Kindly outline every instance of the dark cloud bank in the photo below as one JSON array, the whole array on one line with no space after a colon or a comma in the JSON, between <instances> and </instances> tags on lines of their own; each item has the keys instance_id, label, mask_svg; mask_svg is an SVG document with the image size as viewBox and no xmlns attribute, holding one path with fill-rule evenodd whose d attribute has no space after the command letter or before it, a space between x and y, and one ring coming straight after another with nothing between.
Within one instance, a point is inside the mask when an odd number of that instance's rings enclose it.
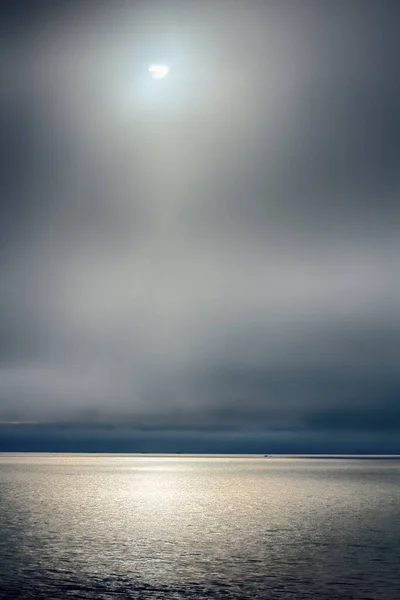
<instances>
[{"instance_id":1,"label":"dark cloud bank","mask_svg":"<svg viewBox=\"0 0 400 600\"><path fill-rule=\"evenodd\" d=\"M320 1L242 2L16 2L4 4L1 57L0 118L1 137L0 356L0 450L272 452L399 452L400 426L400 217L398 29L400 10L395 2ZM171 63L171 76L161 83L147 79L147 63L160 60Z\"/></svg>"}]
</instances>

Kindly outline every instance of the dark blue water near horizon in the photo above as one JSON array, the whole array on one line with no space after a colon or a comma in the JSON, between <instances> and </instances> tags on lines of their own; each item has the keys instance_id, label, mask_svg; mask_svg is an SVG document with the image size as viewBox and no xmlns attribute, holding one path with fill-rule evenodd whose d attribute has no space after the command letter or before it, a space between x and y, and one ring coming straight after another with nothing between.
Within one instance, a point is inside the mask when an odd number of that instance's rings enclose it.
<instances>
[{"instance_id":1,"label":"dark blue water near horizon","mask_svg":"<svg viewBox=\"0 0 400 600\"><path fill-rule=\"evenodd\" d=\"M400 600L400 461L380 458L361 459L314 457L275 458L226 456L85 455L63 454L0 454L0 599L56 599L63 598L102 599L175 599L350 600Z\"/></svg>"}]
</instances>

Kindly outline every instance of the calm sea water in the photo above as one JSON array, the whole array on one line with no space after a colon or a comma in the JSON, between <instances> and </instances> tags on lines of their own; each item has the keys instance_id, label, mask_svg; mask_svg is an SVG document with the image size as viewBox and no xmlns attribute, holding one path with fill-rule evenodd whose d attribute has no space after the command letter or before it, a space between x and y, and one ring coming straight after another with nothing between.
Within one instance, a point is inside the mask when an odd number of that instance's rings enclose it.
<instances>
[{"instance_id":1,"label":"calm sea water","mask_svg":"<svg viewBox=\"0 0 400 600\"><path fill-rule=\"evenodd\" d=\"M301 459L245 457L82 455L3 455L0 460L0 598L56 599L60 598L127 599L305 599L400 600L400 460Z\"/></svg>"}]
</instances>

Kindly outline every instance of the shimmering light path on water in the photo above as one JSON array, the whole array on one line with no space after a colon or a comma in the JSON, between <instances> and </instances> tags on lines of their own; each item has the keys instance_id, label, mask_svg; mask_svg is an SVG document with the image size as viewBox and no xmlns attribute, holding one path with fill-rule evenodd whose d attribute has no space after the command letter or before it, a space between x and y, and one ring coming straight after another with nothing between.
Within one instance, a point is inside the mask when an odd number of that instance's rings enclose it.
<instances>
[{"instance_id":1,"label":"shimmering light path on water","mask_svg":"<svg viewBox=\"0 0 400 600\"><path fill-rule=\"evenodd\" d=\"M398 600L400 595L400 460L297 459L293 458L108 455L4 455L0 457L0 598L49 598L214 599L307 599Z\"/></svg>"}]
</instances>

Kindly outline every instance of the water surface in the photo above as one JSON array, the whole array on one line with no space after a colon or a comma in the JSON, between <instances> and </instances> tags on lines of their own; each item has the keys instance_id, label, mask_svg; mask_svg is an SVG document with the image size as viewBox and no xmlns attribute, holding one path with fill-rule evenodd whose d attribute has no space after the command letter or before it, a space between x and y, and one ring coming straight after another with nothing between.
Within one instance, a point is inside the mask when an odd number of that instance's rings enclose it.
<instances>
[{"instance_id":1,"label":"water surface","mask_svg":"<svg viewBox=\"0 0 400 600\"><path fill-rule=\"evenodd\" d=\"M369 460L290 458L124 455L2 454L0 460L0 598L193 599L305 599L400 600L400 461L380 459Z\"/></svg>"}]
</instances>

